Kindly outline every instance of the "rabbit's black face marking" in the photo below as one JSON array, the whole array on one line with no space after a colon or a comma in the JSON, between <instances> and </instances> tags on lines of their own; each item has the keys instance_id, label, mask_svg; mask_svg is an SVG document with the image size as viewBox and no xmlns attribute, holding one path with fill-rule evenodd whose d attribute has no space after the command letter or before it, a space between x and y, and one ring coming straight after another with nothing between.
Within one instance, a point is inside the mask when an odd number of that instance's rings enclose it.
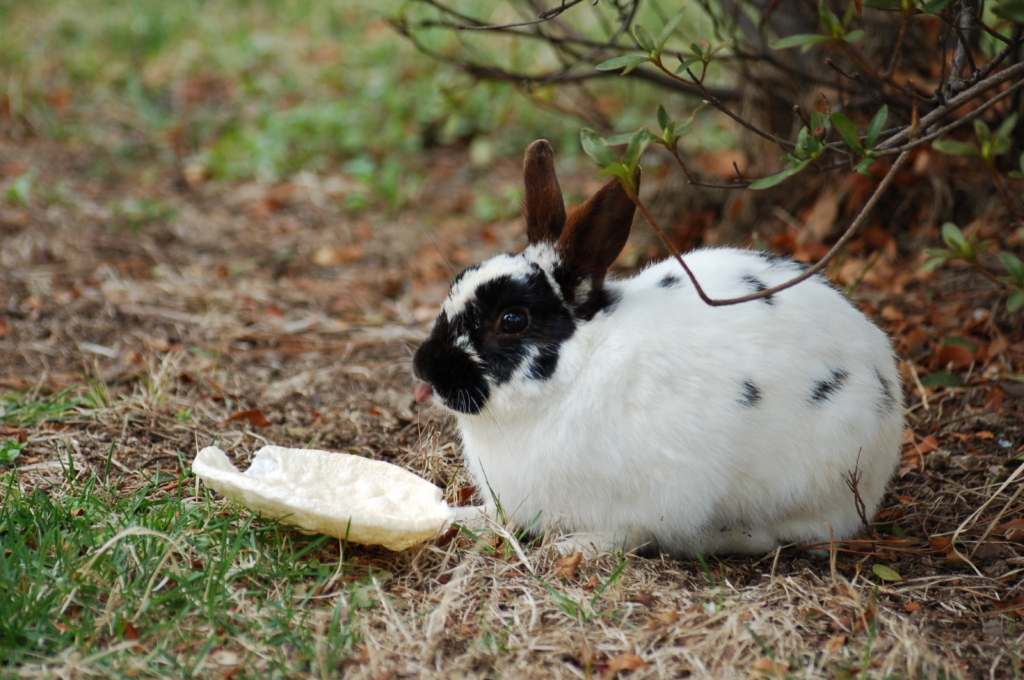
<instances>
[{"instance_id":1,"label":"rabbit's black face marking","mask_svg":"<svg viewBox=\"0 0 1024 680\"><path fill-rule=\"evenodd\" d=\"M576 322L543 268L535 261L524 255L505 255L465 272L457 278L429 337L414 355L414 372L417 377L432 384L434 394L444 406L463 413L477 414L484 408L493 389L508 382L521 370L526 377L537 380L548 380L557 368L560 346L575 333Z\"/></svg>"},{"instance_id":2,"label":"rabbit's black face marking","mask_svg":"<svg viewBox=\"0 0 1024 680\"><path fill-rule=\"evenodd\" d=\"M487 374L499 385L508 382L516 371L529 360L530 364L528 374L531 378L545 380L553 374L557 364L559 346L575 333L576 325L542 270L532 262L531 273L524 277L501 276L480 285L465 312L479 319L477 331L470 334L471 343L485 366Z\"/></svg>"},{"instance_id":3,"label":"rabbit's black face marking","mask_svg":"<svg viewBox=\"0 0 1024 680\"><path fill-rule=\"evenodd\" d=\"M667 274L658 282L658 286L664 288L670 288L680 283L680 279L678 276L671 274Z\"/></svg>"},{"instance_id":4,"label":"rabbit's black face marking","mask_svg":"<svg viewBox=\"0 0 1024 680\"><path fill-rule=\"evenodd\" d=\"M754 276L752 275L746 275L742 278L744 282L752 287L754 293L761 293L769 287L766 284ZM774 300L771 295L760 300L769 305L774 305Z\"/></svg>"},{"instance_id":5,"label":"rabbit's black face marking","mask_svg":"<svg viewBox=\"0 0 1024 680\"><path fill-rule=\"evenodd\" d=\"M896 403L896 399L892 392L892 387L891 382L882 375L880 371L876 368L875 373L877 379L881 387L882 397L880 406L882 413L891 413L895 409Z\"/></svg>"},{"instance_id":6,"label":"rabbit's black face marking","mask_svg":"<svg viewBox=\"0 0 1024 680\"><path fill-rule=\"evenodd\" d=\"M438 318L429 338L420 345L414 356L414 374L420 379L432 384L433 394L445 405L457 411L473 414L478 413L486 402L490 391L486 378L474 359L474 353L466 350L461 330L450 323L446 315L442 313Z\"/></svg>"},{"instance_id":7,"label":"rabbit's black face marking","mask_svg":"<svg viewBox=\"0 0 1024 680\"><path fill-rule=\"evenodd\" d=\"M743 390L743 394L739 401L743 405L749 407L755 407L762 398L761 389L751 380L745 380L742 384Z\"/></svg>"},{"instance_id":8,"label":"rabbit's black face marking","mask_svg":"<svg viewBox=\"0 0 1024 680\"><path fill-rule=\"evenodd\" d=\"M811 399L811 403L819 403L829 400L832 394L839 390L849 377L849 373L843 369L833 369L829 377L825 380L820 381L816 383L812 392Z\"/></svg>"}]
</instances>

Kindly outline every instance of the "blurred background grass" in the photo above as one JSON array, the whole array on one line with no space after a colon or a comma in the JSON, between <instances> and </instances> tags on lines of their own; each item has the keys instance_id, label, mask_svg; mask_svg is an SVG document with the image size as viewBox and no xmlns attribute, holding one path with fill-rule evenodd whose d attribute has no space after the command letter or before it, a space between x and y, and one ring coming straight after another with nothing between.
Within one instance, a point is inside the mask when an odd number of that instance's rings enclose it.
<instances>
[{"instance_id":1,"label":"blurred background grass","mask_svg":"<svg viewBox=\"0 0 1024 680\"><path fill-rule=\"evenodd\" d=\"M557 108L553 94L540 87L528 94L509 83L482 82L420 53L388 24L389 17L422 16L430 8L391 0L173 0L0 0L0 103L18 124L11 134L49 138L92 156L87 172L99 179L118 177L166 164L211 178L277 181L304 169L315 172L339 169L371 183L373 192L396 208L422 178L417 154L432 147L464 145L474 163L485 164L496 158L518 158L527 144L538 137L550 138L573 164L582 120ZM611 77L601 80L596 108L620 129L632 129L648 119L665 96L642 83ZM517 65L551 65L543 44L513 43L494 36L440 30L422 35L438 53L455 55L464 50L488 50ZM509 9L499 3L470 0L466 9L492 8L496 21ZM659 25L666 12L648 3L648 25ZM695 13L689 31L701 29L700 13Z\"/></svg>"}]
</instances>

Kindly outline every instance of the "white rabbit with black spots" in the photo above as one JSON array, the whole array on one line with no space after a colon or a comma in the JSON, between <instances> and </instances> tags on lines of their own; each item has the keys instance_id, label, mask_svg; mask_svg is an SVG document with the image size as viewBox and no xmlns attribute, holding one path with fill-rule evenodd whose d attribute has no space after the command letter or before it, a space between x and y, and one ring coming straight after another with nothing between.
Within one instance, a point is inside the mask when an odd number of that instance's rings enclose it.
<instances>
[{"instance_id":1,"label":"white rabbit with black spots","mask_svg":"<svg viewBox=\"0 0 1024 680\"><path fill-rule=\"evenodd\" d=\"M491 494L516 524L585 534L602 549L652 547L676 556L715 553L762 553L790 543L819 545L853 536L862 526L851 477L867 518L872 518L899 456L903 418L900 380L889 338L819 275L765 298L730 306L707 306L675 260L665 260L626 280L606 280L606 273L627 241L635 206L616 179L567 216L548 143L540 140L528 148L525 164L525 208L529 245L519 253L500 255L464 271L454 282L431 333L414 355L419 401L430 397L457 416L467 467L485 496ZM709 297L735 297L767 289L792 278L804 265L756 250L702 249L683 257Z\"/></svg>"}]
</instances>

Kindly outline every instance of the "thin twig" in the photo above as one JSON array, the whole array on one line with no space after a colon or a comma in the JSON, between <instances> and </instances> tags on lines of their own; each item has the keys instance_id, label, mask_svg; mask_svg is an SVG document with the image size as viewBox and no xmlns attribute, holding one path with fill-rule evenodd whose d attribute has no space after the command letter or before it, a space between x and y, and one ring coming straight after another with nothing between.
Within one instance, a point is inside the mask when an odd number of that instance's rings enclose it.
<instances>
[{"instance_id":1,"label":"thin twig","mask_svg":"<svg viewBox=\"0 0 1024 680\"><path fill-rule=\"evenodd\" d=\"M984 93L1006 82L1024 77L1024 62L1020 62L992 75L947 101L941 106L933 110L921 118L920 126L925 129ZM886 150L894 148L900 143L908 139L910 132L909 127L884 140L877 146L877 150ZM1016 82L1013 87L1017 86Z\"/></svg>"},{"instance_id":2,"label":"thin twig","mask_svg":"<svg viewBox=\"0 0 1024 680\"><path fill-rule=\"evenodd\" d=\"M584 0L570 0L570 1L541 13L538 19L522 22L499 25L480 25L470 26L455 24L455 28L462 30L501 30L534 25L550 21L558 16L570 8L581 3Z\"/></svg>"},{"instance_id":3,"label":"thin twig","mask_svg":"<svg viewBox=\"0 0 1024 680\"><path fill-rule=\"evenodd\" d=\"M660 238L673 257L677 260L692 282L701 300L710 306L725 306L765 298L785 289L793 286L809 278L823 269L841 251L862 225L870 212L878 202L881 196L891 184L896 174L909 157L909 151L904 151L896 160L857 216L840 238L823 258L796 277L781 284L756 293L740 297L727 299L713 299L706 294L678 251L643 203L635 193L630 193L630 197Z\"/></svg>"},{"instance_id":4,"label":"thin twig","mask_svg":"<svg viewBox=\"0 0 1024 680\"><path fill-rule=\"evenodd\" d=\"M879 144L876 150L878 156L889 155L917 148L965 124L969 123L1003 99L1024 87L1024 80L1016 83L979 106L946 126L935 130L904 145L882 150L884 144Z\"/></svg>"}]
</instances>

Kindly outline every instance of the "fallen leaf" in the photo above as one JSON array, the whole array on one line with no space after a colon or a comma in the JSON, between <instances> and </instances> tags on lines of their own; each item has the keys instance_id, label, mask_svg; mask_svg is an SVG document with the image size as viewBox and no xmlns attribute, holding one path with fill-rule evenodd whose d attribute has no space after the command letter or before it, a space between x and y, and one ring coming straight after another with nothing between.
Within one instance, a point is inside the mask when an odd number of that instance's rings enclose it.
<instances>
[{"instance_id":1,"label":"fallen leaf","mask_svg":"<svg viewBox=\"0 0 1024 680\"><path fill-rule=\"evenodd\" d=\"M1024 543L1024 518L1018 518L994 527L995 532L1001 533L1006 538L1011 541Z\"/></svg>"},{"instance_id":2,"label":"fallen leaf","mask_svg":"<svg viewBox=\"0 0 1024 680\"><path fill-rule=\"evenodd\" d=\"M784 673L789 670L789 665L781 661L774 661L766 657L761 657L753 662L752 667L753 671L750 676L755 678L760 677L761 673L767 673L777 675Z\"/></svg>"},{"instance_id":3,"label":"fallen leaf","mask_svg":"<svg viewBox=\"0 0 1024 680\"><path fill-rule=\"evenodd\" d=\"M650 621L645 625L650 628L655 628L670 625L680 620L681 616L677 611L669 610L654 615Z\"/></svg>"},{"instance_id":4,"label":"fallen leaf","mask_svg":"<svg viewBox=\"0 0 1024 680\"><path fill-rule=\"evenodd\" d=\"M455 499L459 507L460 506L466 506L471 504L473 498L477 492L477 487L474 485L469 485L467 486L463 486L456 490L455 495Z\"/></svg>"},{"instance_id":5,"label":"fallen leaf","mask_svg":"<svg viewBox=\"0 0 1024 680\"><path fill-rule=\"evenodd\" d=\"M0 316L0 338L7 337L10 333L10 325L5 316Z\"/></svg>"},{"instance_id":6,"label":"fallen leaf","mask_svg":"<svg viewBox=\"0 0 1024 680\"><path fill-rule=\"evenodd\" d=\"M1017 594L1014 598L1005 600L997 600L995 603L995 610L999 612L1013 612L1020 616L1024 616L1024 594Z\"/></svg>"},{"instance_id":7,"label":"fallen leaf","mask_svg":"<svg viewBox=\"0 0 1024 680\"><path fill-rule=\"evenodd\" d=\"M580 551L577 552L569 556L564 557L556 562L553 568L553 573L557 578L574 579L578 568L582 562L584 554Z\"/></svg>"},{"instance_id":8,"label":"fallen leaf","mask_svg":"<svg viewBox=\"0 0 1024 680\"><path fill-rule=\"evenodd\" d=\"M651 606L653 602L653 595L649 591L645 590L641 590L638 594L631 599L631 601L639 603L647 607Z\"/></svg>"},{"instance_id":9,"label":"fallen leaf","mask_svg":"<svg viewBox=\"0 0 1024 680\"><path fill-rule=\"evenodd\" d=\"M847 636L842 634L833 636L825 643L824 647L826 651L833 654L838 653L847 641Z\"/></svg>"},{"instance_id":10,"label":"fallen leaf","mask_svg":"<svg viewBox=\"0 0 1024 680\"><path fill-rule=\"evenodd\" d=\"M903 580L899 573L887 566L879 564L874 564L872 567L872 572L884 581L897 582Z\"/></svg>"},{"instance_id":11,"label":"fallen leaf","mask_svg":"<svg viewBox=\"0 0 1024 680\"><path fill-rule=\"evenodd\" d=\"M596 575L591 575L586 584L583 586L585 590L595 590L599 587L600 583Z\"/></svg>"},{"instance_id":12,"label":"fallen leaf","mask_svg":"<svg viewBox=\"0 0 1024 680\"><path fill-rule=\"evenodd\" d=\"M140 634L137 628L129 621L123 621L123 631L125 639L134 641L139 639Z\"/></svg>"},{"instance_id":13,"label":"fallen leaf","mask_svg":"<svg viewBox=\"0 0 1024 680\"><path fill-rule=\"evenodd\" d=\"M972 364L974 360L974 353L969 349L961 345L951 345L947 344L939 347L935 354L934 358L936 367L941 368L963 368Z\"/></svg>"},{"instance_id":14,"label":"fallen leaf","mask_svg":"<svg viewBox=\"0 0 1024 680\"><path fill-rule=\"evenodd\" d=\"M362 260L366 255L365 247L359 243L354 243L344 247L322 246L315 251L312 258L313 263L320 267L336 266Z\"/></svg>"},{"instance_id":15,"label":"fallen leaf","mask_svg":"<svg viewBox=\"0 0 1024 680\"><path fill-rule=\"evenodd\" d=\"M246 421L256 427L265 427L271 424L263 412L259 409L251 409L237 412L230 416L226 421Z\"/></svg>"},{"instance_id":16,"label":"fallen leaf","mask_svg":"<svg viewBox=\"0 0 1024 680\"><path fill-rule=\"evenodd\" d=\"M647 663L638 655L630 653L625 653L607 661L607 667L610 671L617 672L625 670L636 670L647 667Z\"/></svg>"},{"instance_id":17,"label":"fallen leaf","mask_svg":"<svg viewBox=\"0 0 1024 680\"><path fill-rule=\"evenodd\" d=\"M904 607L905 611L910 612L914 612L922 610L922 604L915 602L909 602Z\"/></svg>"},{"instance_id":18,"label":"fallen leaf","mask_svg":"<svg viewBox=\"0 0 1024 680\"><path fill-rule=\"evenodd\" d=\"M936 551L944 553L949 553L952 549L952 542L947 538L939 536L933 536L928 539L931 548Z\"/></svg>"}]
</instances>

